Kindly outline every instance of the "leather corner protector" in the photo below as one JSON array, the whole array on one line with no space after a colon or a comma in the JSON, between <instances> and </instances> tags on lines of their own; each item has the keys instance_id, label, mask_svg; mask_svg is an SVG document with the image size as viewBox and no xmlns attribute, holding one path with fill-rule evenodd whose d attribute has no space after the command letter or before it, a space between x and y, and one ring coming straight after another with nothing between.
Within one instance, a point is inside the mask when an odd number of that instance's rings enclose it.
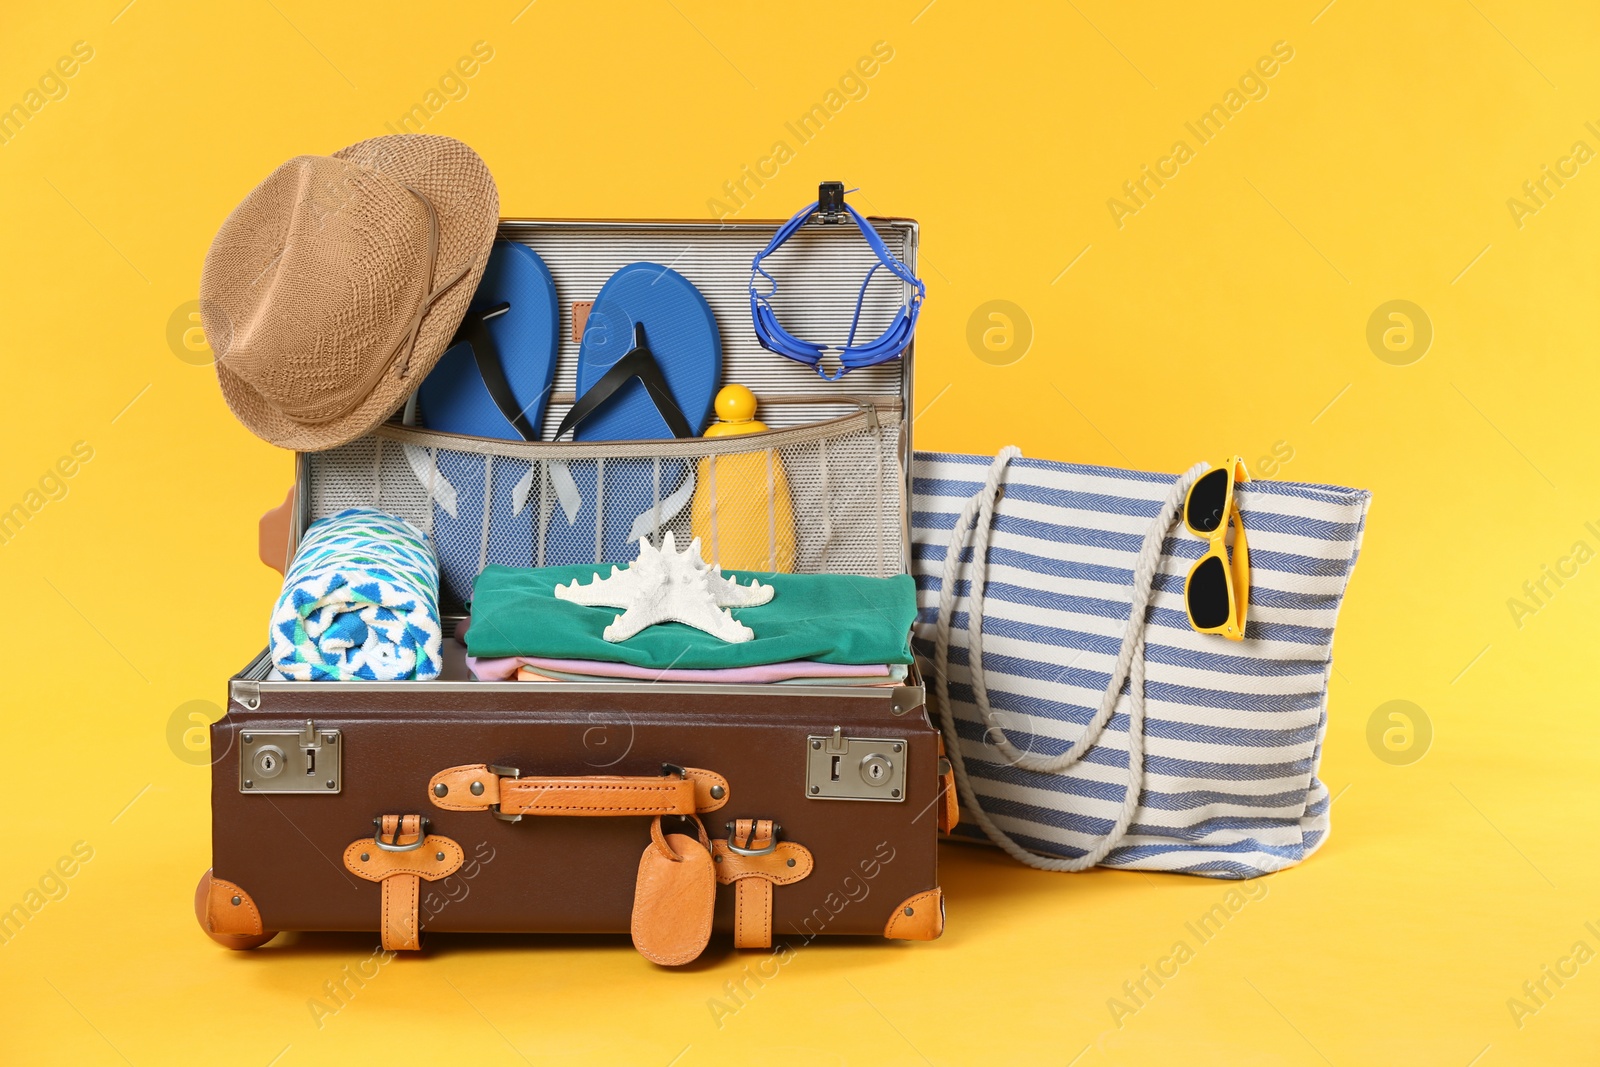
<instances>
[{"instance_id":1,"label":"leather corner protector","mask_svg":"<svg viewBox=\"0 0 1600 1067\"><path fill-rule=\"evenodd\" d=\"M930 941L936 939L942 934L944 925L944 906L941 888L935 888L909 897L896 908L886 923L884 937L892 939Z\"/></svg>"},{"instance_id":2,"label":"leather corner protector","mask_svg":"<svg viewBox=\"0 0 1600 1067\"><path fill-rule=\"evenodd\" d=\"M778 885L790 884L802 880L812 872L814 858L806 847L794 841L781 841L773 852L760 856L744 856L732 851L726 840L713 841L714 866L718 884L730 884L742 878L758 877Z\"/></svg>"},{"instance_id":3,"label":"leather corner protector","mask_svg":"<svg viewBox=\"0 0 1600 1067\"><path fill-rule=\"evenodd\" d=\"M387 851L379 848L370 836L351 843L344 852L344 863L348 870L366 880L379 882L394 875L411 875L431 881L446 877L460 868L464 861L464 852L460 845L450 838L429 834L418 848L402 852Z\"/></svg>"},{"instance_id":4,"label":"leather corner protector","mask_svg":"<svg viewBox=\"0 0 1600 1067\"><path fill-rule=\"evenodd\" d=\"M588 318L593 306L594 301L576 301L572 303L572 340L574 344L581 343Z\"/></svg>"},{"instance_id":5,"label":"leather corner protector","mask_svg":"<svg viewBox=\"0 0 1600 1067\"><path fill-rule=\"evenodd\" d=\"M731 789L726 778L716 772L695 768L686 768L686 774L695 786L695 805L698 812L708 812L717 810L723 807L730 801ZM713 796L713 789L721 789L720 796Z\"/></svg>"},{"instance_id":6,"label":"leather corner protector","mask_svg":"<svg viewBox=\"0 0 1600 1067\"><path fill-rule=\"evenodd\" d=\"M258 908L249 894L237 885L208 873L208 886L206 901L204 926L207 933L213 935L252 936L264 934L264 928Z\"/></svg>"},{"instance_id":7,"label":"leather corner protector","mask_svg":"<svg viewBox=\"0 0 1600 1067\"><path fill-rule=\"evenodd\" d=\"M450 767L434 775L428 784L428 796L434 806L451 811L474 811L485 810L500 803L500 777L483 764ZM474 784L482 784L481 793L473 794L472 788ZM439 791L441 784L446 789L442 796Z\"/></svg>"}]
</instances>

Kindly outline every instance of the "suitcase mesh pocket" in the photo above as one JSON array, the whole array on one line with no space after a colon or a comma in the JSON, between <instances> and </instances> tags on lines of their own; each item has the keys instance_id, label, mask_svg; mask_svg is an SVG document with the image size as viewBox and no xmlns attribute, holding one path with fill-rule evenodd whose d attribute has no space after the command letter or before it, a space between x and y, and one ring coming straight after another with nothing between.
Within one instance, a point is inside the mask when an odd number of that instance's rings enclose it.
<instances>
[{"instance_id":1,"label":"suitcase mesh pocket","mask_svg":"<svg viewBox=\"0 0 1600 1067\"><path fill-rule=\"evenodd\" d=\"M538 566L629 562L641 536L658 545L669 530L681 547L699 535L705 559L731 569L886 576L906 571L904 489L899 426L870 412L760 435L677 441L565 444L510 442L433 433L390 425L342 447L307 455L308 522L352 506L373 506L405 518L431 535L440 559L443 602L454 608L470 602L472 581L485 565Z\"/></svg>"}]
</instances>

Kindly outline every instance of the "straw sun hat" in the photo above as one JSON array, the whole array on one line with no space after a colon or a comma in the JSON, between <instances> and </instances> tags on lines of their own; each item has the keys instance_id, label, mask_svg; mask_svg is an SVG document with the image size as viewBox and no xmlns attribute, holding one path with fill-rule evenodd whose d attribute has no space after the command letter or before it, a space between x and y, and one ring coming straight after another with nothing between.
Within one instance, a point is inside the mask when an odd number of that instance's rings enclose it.
<instances>
[{"instance_id":1,"label":"straw sun hat","mask_svg":"<svg viewBox=\"0 0 1600 1067\"><path fill-rule=\"evenodd\" d=\"M420 384L448 346L482 277L498 224L498 193L487 167L473 150L450 137L393 134L364 141L327 156L301 156L283 164L254 189L223 223L204 262L200 288L201 321L213 352L222 393L236 417L258 436L278 446L307 452L331 448L358 438L384 421Z\"/></svg>"}]
</instances>

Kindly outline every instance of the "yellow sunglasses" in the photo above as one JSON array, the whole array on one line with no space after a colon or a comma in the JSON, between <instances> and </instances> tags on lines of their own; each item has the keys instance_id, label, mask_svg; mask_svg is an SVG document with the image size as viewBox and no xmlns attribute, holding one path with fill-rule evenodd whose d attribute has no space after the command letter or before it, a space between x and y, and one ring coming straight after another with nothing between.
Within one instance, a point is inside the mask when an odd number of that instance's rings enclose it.
<instances>
[{"instance_id":1,"label":"yellow sunglasses","mask_svg":"<svg viewBox=\"0 0 1600 1067\"><path fill-rule=\"evenodd\" d=\"M1200 633L1217 633L1234 642L1244 639L1251 579L1249 553L1243 521L1234 498L1234 484L1250 481L1245 459L1235 456L1197 478L1187 492L1183 513L1185 525L1190 532L1209 541L1208 548L1190 569L1185 584L1185 603L1191 627ZM1230 558L1226 541L1228 524L1231 519L1235 535Z\"/></svg>"}]
</instances>

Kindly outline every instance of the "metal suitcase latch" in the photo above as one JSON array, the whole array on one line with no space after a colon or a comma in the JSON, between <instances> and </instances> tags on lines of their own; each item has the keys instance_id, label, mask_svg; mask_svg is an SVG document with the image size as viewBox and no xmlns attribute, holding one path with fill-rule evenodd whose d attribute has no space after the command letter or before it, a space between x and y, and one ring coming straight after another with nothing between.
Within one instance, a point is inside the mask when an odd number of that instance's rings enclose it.
<instances>
[{"instance_id":1,"label":"metal suitcase latch","mask_svg":"<svg viewBox=\"0 0 1600 1067\"><path fill-rule=\"evenodd\" d=\"M342 787L342 756L341 733L335 729L317 728L314 721L307 719L300 730L246 729L241 736L239 775L241 792L278 794L285 793L338 793Z\"/></svg>"},{"instance_id":2,"label":"metal suitcase latch","mask_svg":"<svg viewBox=\"0 0 1600 1067\"><path fill-rule=\"evenodd\" d=\"M841 727L835 727L831 736L809 736L807 740L807 798L812 799L900 802L905 800L905 739L843 737Z\"/></svg>"}]
</instances>

